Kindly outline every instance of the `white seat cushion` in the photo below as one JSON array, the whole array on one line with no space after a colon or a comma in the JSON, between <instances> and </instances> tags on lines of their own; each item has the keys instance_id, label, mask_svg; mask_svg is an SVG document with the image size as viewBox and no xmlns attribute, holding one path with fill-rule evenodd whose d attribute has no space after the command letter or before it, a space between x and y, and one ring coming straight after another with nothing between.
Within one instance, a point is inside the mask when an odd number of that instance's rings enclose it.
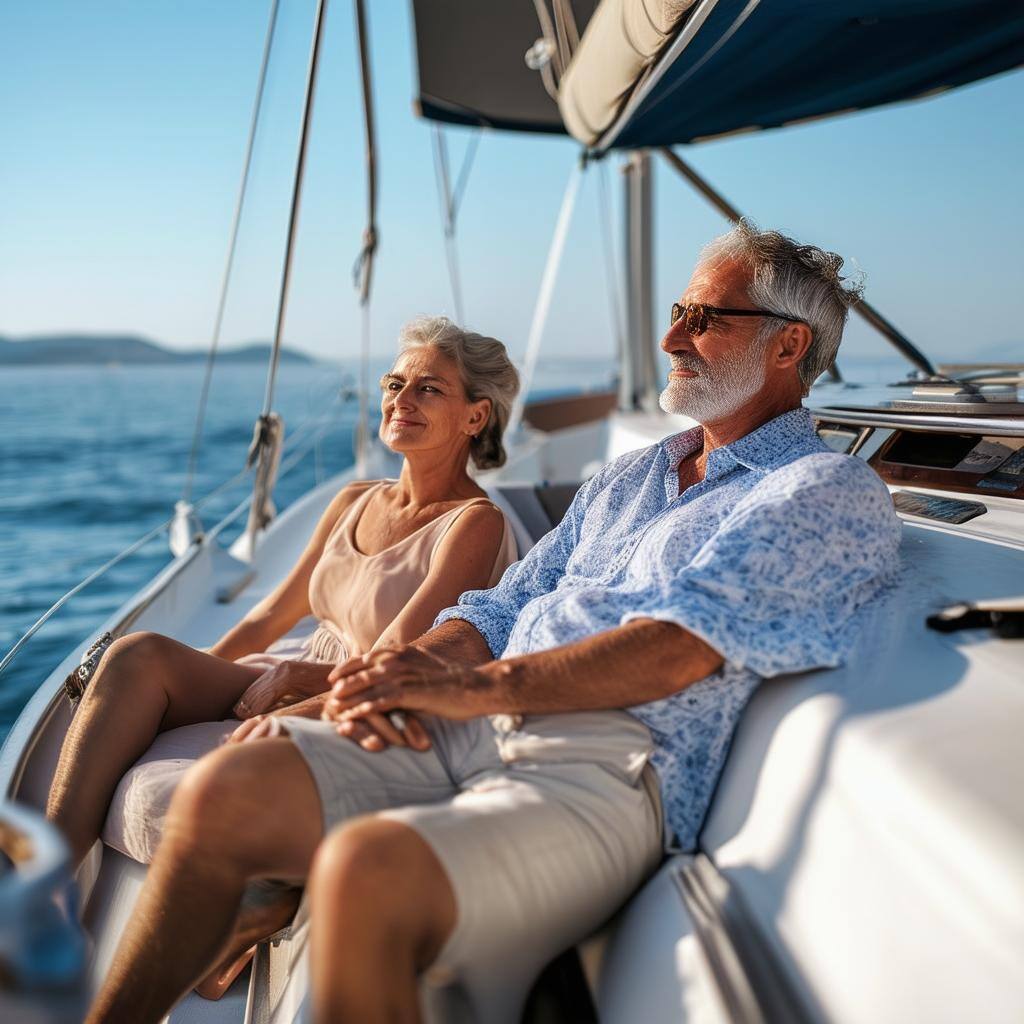
<instances>
[{"instance_id":1,"label":"white seat cushion","mask_svg":"<svg viewBox=\"0 0 1024 1024\"><path fill-rule=\"evenodd\" d=\"M185 726L160 734L149 749L123 777L114 794L102 834L103 842L134 860L148 864L151 860L159 841L172 795L185 772L198 758L219 746L223 737L240 725L236 719Z\"/></svg>"}]
</instances>

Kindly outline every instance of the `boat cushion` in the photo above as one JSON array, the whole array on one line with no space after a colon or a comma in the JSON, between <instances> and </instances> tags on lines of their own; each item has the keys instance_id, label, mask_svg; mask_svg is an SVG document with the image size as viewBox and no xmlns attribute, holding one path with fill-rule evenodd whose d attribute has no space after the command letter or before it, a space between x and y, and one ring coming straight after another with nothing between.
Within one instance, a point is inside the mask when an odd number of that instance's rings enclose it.
<instances>
[{"instance_id":1,"label":"boat cushion","mask_svg":"<svg viewBox=\"0 0 1024 1024\"><path fill-rule=\"evenodd\" d=\"M114 794L102 834L103 842L136 861L147 864L151 861L162 834L166 814L175 789L188 768L200 757L217 747L225 736L240 725L237 719L184 726L160 734L148 750L123 777Z\"/></svg>"}]
</instances>

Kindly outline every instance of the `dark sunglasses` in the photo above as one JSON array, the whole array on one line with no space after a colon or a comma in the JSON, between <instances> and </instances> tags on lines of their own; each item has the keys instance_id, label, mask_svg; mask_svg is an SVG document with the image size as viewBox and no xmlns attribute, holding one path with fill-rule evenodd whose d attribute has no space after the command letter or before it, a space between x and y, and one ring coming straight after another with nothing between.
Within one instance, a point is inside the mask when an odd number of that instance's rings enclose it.
<instances>
[{"instance_id":1,"label":"dark sunglasses","mask_svg":"<svg viewBox=\"0 0 1024 1024\"><path fill-rule=\"evenodd\" d=\"M767 310L759 310L724 308L701 303L693 303L687 304L673 303L670 318L670 326L675 325L679 320L683 320L684 331L695 337L704 334L716 317L729 316L767 316L795 323L799 323L804 321Z\"/></svg>"}]
</instances>

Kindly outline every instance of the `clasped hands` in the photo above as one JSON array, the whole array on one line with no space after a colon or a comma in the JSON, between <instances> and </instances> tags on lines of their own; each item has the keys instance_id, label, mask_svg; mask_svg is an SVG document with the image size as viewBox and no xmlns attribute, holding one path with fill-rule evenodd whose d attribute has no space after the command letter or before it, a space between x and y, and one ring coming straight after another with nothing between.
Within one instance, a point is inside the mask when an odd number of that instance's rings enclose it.
<instances>
[{"instance_id":1,"label":"clasped hands","mask_svg":"<svg viewBox=\"0 0 1024 1024\"><path fill-rule=\"evenodd\" d=\"M370 751L384 750L389 744L427 750L431 741L413 711L454 719L467 719L486 713L485 696L491 688L491 679L484 669L452 663L411 646L397 645L375 650L366 655L354 657L332 668L322 664L286 662L268 671L253 683L235 707L239 717L253 715L229 737L234 742L282 734L275 717L283 714L322 718L336 723L339 735L351 739ZM309 697L300 703L281 707L284 691ZM401 721L387 713L401 710ZM323 692L333 683L330 693ZM270 714L258 713L265 708Z\"/></svg>"}]
</instances>

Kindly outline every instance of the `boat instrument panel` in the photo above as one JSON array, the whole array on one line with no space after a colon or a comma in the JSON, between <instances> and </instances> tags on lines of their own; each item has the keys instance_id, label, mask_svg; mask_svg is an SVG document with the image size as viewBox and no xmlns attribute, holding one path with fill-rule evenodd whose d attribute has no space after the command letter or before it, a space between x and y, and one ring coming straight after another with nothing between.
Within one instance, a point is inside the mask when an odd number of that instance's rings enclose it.
<instances>
[{"instance_id":1,"label":"boat instrument panel","mask_svg":"<svg viewBox=\"0 0 1024 1024\"><path fill-rule=\"evenodd\" d=\"M817 434L833 451L862 456L889 486L960 492L982 499L997 497L1024 499L1024 438L954 432L928 432L853 425L818 419ZM961 500L913 491L899 490L893 496L898 510L911 515L957 524L969 521L988 509L981 501Z\"/></svg>"},{"instance_id":2,"label":"boat instrument panel","mask_svg":"<svg viewBox=\"0 0 1024 1024\"><path fill-rule=\"evenodd\" d=\"M1024 498L1024 438L987 436L953 433L920 433L898 429L868 461L887 484L919 486L966 492L982 495Z\"/></svg>"}]
</instances>

